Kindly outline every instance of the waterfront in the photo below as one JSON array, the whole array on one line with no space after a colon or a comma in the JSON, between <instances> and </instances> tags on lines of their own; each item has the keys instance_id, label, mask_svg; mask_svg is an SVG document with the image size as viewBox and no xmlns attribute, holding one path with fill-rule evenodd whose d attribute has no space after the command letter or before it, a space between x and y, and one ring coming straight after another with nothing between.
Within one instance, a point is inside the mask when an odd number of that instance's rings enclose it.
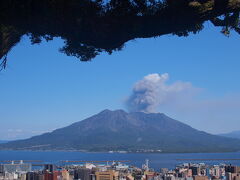
<instances>
[{"instance_id":1,"label":"waterfront","mask_svg":"<svg viewBox=\"0 0 240 180\"><path fill-rule=\"evenodd\" d=\"M65 152L59 151L55 152L49 151L44 152L40 151L0 151L0 160L41 160L45 163L53 163L58 164L62 160L77 160L96 161L100 161L104 160L108 161L117 160L130 160L130 164L139 167L145 162L145 159L149 159L149 163L150 167L156 169L154 170L158 170L161 168L166 168L173 169L176 165L189 161L183 160L176 160L179 159L240 159L240 152L232 153L170 153L127 153L94 153L72 152ZM203 162L210 165L224 163L229 164L240 165L240 160L212 160L206 161L200 160L202 161L190 161L196 163Z\"/></svg>"}]
</instances>

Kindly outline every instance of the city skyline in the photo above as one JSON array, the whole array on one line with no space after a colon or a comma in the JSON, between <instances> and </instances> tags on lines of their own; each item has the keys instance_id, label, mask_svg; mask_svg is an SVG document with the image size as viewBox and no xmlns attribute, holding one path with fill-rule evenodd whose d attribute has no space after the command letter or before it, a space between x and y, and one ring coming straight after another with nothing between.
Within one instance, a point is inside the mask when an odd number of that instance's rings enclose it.
<instances>
[{"instance_id":1,"label":"city skyline","mask_svg":"<svg viewBox=\"0 0 240 180\"><path fill-rule=\"evenodd\" d=\"M9 180L15 179L24 180L33 180L37 179L44 180L91 180L239 180L240 174L240 167L235 165L222 163L216 164L214 165L206 164L202 162L192 163L187 162L175 165L175 168L169 169L165 167L154 169L149 165L149 161L147 158L141 168L130 164L129 165L130 161L83 161L63 161L59 164L60 163L45 163L41 161L44 164L35 164L33 160L27 161L12 161L10 165L8 160L0 165L0 179ZM33 166L38 167L33 169ZM213 161L215 160L207 159ZM129 164L122 164L127 163Z\"/></svg>"}]
</instances>

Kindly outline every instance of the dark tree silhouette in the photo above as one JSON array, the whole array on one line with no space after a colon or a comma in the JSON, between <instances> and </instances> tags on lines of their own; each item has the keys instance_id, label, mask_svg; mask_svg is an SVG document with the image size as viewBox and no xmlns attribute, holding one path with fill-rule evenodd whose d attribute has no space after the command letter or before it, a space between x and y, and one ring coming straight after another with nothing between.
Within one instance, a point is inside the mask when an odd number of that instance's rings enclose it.
<instances>
[{"instance_id":1,"label":"dark tree silhouette","mask_svg":"<svg viewBox=\"0 0 240 180\"><path fill-rule=\"evenodd\" d=\"M0 51L1 67L5 69L6 65L8 52L20 41L23 35L27 35L30 37L32 44L39 43L44 39L48 41L55 37L59 37L63 39L65 43L64 47L59 50L70 56L75 56L81 60L86 61L90 60L103 51L110 53L117 50L121 50L125 42L137 38L143 38L154 37L169 34L174 34L180 36L187 36L191 33L196 33L202 30L205 21L211 21L214 26L221 26L224 34L228 36L231 30L234 30L240 34L239 18L240 4L240 0L109 0L107 3L106 0L0 0Z\"/></svg>"}]
</instances>

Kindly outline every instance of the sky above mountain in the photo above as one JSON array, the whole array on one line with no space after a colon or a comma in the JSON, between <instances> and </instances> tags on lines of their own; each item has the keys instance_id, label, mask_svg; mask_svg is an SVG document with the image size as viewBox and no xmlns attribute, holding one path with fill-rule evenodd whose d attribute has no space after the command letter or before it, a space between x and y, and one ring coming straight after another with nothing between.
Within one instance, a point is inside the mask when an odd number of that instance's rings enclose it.
<instances>
[{"instance_id":1,"label":"sky above mountain","mask_svg":"<svg viewBox=\"0 0 240 180\"><path fill-rule=\"evenodd\" d=\"M104 53L90 62L80 62L75 58L67 56L58 52L63 43L61 39L56 39L52 42L31 46L27 37L23 38L20 44L12 50L8 57L9 61L8 68L0 73L0 100L1 126L0 139L20 139L68 125L97 113L104 109L118 109L147 111L132 104L131 98L138 93L137 84L144 82L144 78L151 76L166 78L152 84L157 92L154 92L155 104L150 107L150 111L163 112L173 118L188 124L195 128L212 133L222 133L239 130L240 104L240 86L239 81L240 73L239 69L240 65L238 46L240 36L233 32L229 38L222 35L219 29L213 28L207 22L205 30L196 35L192 35L187 38L168 35L159 38L139 39L127 43L123 50L109 55ZM149 86L141 86L150 93Z\"/></svg>"}]
</instances>

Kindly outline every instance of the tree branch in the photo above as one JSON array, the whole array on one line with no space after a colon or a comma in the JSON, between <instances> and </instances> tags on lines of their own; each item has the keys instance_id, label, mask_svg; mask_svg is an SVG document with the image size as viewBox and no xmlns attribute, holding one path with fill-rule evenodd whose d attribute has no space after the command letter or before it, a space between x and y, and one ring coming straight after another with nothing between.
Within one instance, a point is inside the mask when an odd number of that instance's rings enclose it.
<instances>
[{"instance_id":1,"label":"tree branch","mask_svg":"<svg viewBox=\"0 0 240 180\"><path fill-rule=\"evenodd\" d=\"M240 0L145 0L110 0L107 4L102 0L95 1L87 0L14 0L9 1L0 1L0 59L4 57L20 40L22 35L26 34L30 36L33 43L40 43L42 39L50 40L56 37L61 37L65 42L65 46L60 50L68 55L77 57L84 61L90 60L103 51L110 53L116 50L120 50L127 41L137 38L146 38L159 36L167 34L175 34L181 36L186 36L190 33L196 33L202 30L204 22L209 20L216 26L229 27L234 30L239 31L239 20ZM224 16L223 20L218 16Z\"/></svg>"}]
</instances>

